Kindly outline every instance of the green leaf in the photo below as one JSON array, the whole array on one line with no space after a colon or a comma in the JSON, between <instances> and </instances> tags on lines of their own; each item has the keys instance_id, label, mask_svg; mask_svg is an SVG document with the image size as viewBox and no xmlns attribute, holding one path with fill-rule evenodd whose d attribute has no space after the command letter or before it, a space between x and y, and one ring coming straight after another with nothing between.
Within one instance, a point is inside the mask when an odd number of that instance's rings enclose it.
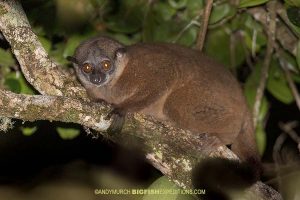
<instances>
[{"instance_id":1,"label":"green leaf","mask_svg":"<svg viewBox=\"0 0 300 200\"><path fill-rule=\"evenodd\" d=\"M239 6L239 8L249 7L256 6L263 4L269 1L270 0L241 0Z\"/></svg>"},{"instance_id":2,"label":"green leaf","mask_svg":"<svg viewBox=\"0 0 300 200\"><path fill-rule=\"evenodd\" d=\"M266 86L268 91L277 99L282 102L286 104L289 104L294 101L294 98L292 93L285 78L285 76L278 63L272 61L269 73L269 77Z\"/></svg>"},{"instance_id":3,"label":"green leaf","mask_svg":"<svg viewBox=\"0 0 300 200\"><path fill-rule=\"evenodd\" d=\"M300 83L300 75L292 74L292 80L296 82L296 83Z\"/></svg>"},{"instance_id":4,"label":"green leaf","mask_svg":"<svg viewBox=\"0 0 300 200\"><path fill-rule=\"evenodd\" d=\"M297 53L296 58L299 70L300 68L300 41L299 39L297 46Z\"/></svg>"},{"instance_id":5,"label":"green leaf","mask_svg":"<svg viewBox=\"0 0 300 200\"><path fill-rule=\"evenodd\" d=\"M33 88L27 81L23 75L23 74L19 77L19 81L21 86L21 93L24 94L35 94L35 90L34 92Z\"/></svg>"},{"instance_id":6,"label":"green leaf","mask_svg":"<svg viewBox=\"0 0 300 200\"><path fill-rule=\"evenodd\" d=\"M288 24L292 30L298 37L299 39L300 35L300 27L293 25L295 24L290 23Z\"/></svg>"},{"instance_id":7,"label":"green leaf","mask_svg":"<svg viewBox=\"0 0 300 200\"><path fill-rule=\"evenodd\" d=\"M34 33L39 36L45 36L46 34L46 33L43 27L41 26L35 25L37 26L33 26L32 28Z\"/></svg>"},{"instance_id":8,"label":"green leaf","mask_svg":"<svg viewBox=\"0 0 300 200\"><path fill-rule=\"evenodd\" d=\"M145 194L142 199L143 200L184 200L194 200L194 198L190 195L186 195L178 193L179 194L154 194L156 195L150 194ZM180 188L176 185L170 181L168 180L166 176L162 176L152 183L147 189L150 191L152 189L156 190L155 189L163 191L172 190L180 190Z\"/></svg>"},{"instance_id":9,"label":"green leaf","mask_svg":"<svg viewBox=\"0 0 300 200\"><path fill-rule=\"evenodd\" d=\"M49 53L51 49L51 43L47 38L40 36L38 36L39 40L46 51Z\"/></svg>"},{"instance_id":10,"label":"green leaf","mask_svg":"<svg viewBox=\"0 0 300 200\"><path fill-rule=\"evenodd\" d=\"M81 35L72 35L68 40L65 46L63 53L63 57L66 58L68 56L70 56L74 54L74 51L79 44L84 41L87 37L86 35L85 37Z\"/></svg>"},{"instance_id":11,"label":"green leaf","mask_svg":"<svg viewBox=\"0 0 300 200\"><path fill-rule=\"evenodd\" d=\"M76 34L69 37L66 43L56 43L53 49L50 53L51 56L54 57L55 61L63 65L70 63L66 60L67 55L68 56L72 56L73 55L76 48L79 44L89 38L94 37L96 33L94 32L87 32L86 34L80 35Z\"/></svg>"},{"instance_id":12,"label":"green leaf","mask_svg":"<svg viewBox=\"0 0 300 200\"><path fill-rule=\"evenodd\" d=\"M255 52L259 52L266 44L267 43L267 39L263 30L263 28L261 24L260 24L256 21L249 15L247 15L246 14L245 19L236 19L241 21L239 22L244 24L239 28L244 30L243 33L245 40L246 45L248 49L252 52L253 48L255 48ZM255 39L254 41L252 40Z\"/></svg>"},{"instance_id":13,"label":"green leaf","mask_svg":"<svg viewBox=\"0 0 300 200\"><path fill-rule=\"evenodd\" d=\"M121 17L111 17L113 18L109 20L111 21L106 22L106 27L112 31L119 33L128 34L136 32L141 26L141 22L139 22L139 20L124 19L124 16L119 16Z\"/></svg>"},{"instance_id":14,"label":"green leaf","mask_svg":"<svg viewBox=\"0 0 300 200\"><path fill-rule=\"evenodd\" d=\"M299 23L300 17L300 8L296 7L292 7L287 9L287 14L289 19L287 24L289 27L293 32L294 33L299 37L300 37L300 21Z\"/></svg>"},{"instance_id":15,"label":"green leaf","mask_svg":"<svg viewBox=\"0 0 300 200\"><path fill-rule=\"evenodd\" d=\"M209 19L209 24L213 24L216 23L229 16L231 16L235 14L236 10L234 7L227 3L228 4L221 4L217 6L213 7L211 15Z\"/></svg>"},{"instance_id":16,"label":"green leaf","mask_svg":"<svg viewBox=\"0 0 300 200\"><path fill-rule=\"evenodd\" d=\"M173 20L169 21L162 22L155 27L153 34L153 41L158 42L175 42L179 44L187 46L191 46L195 42L197 35L198 29L196 26L192 26L186 30L185 30L183 34L179 37L179 33L183 30L187 23L188 22L183 21L179 22L176 22Z\"/></svg>"},{"instance_id":17,"label":"green leaf","mask_svg":"<svg viewBox=\"0 0 300 200\"><path fill-rule=\"evenodd\" d=\"M69 128L57 127L56 129L61 138L64 139L68 140L73 139L79 135L80 134L80 130L79 129Z\"/></svg>"},{"instance_id":18,"label":"green leaf","mask_svg":"<svg viewBox=\"0 0 300 200\"><path fill-rule=\"evenodd\" d=\"M36 132L37 128L36 126L32 127L21 127L21 132L22 130L23 135L28 136L30 136Z\"/></svg>"},{"instance_id":19,"label":"green leaf","mask_svg":"<svg viewBox=\"0 0 300 200\"><path fill-rule=\"evenodd\" d=\"M14 66L13 65L15 64L15 59L14 59L12 54L11 51L7 51L1 48L0 49L0 65L4 67Z\"/></svg>"},{"instance_id":20,"label":"green leaf","mask_svg":"<svg viewBox=\"0 0 300 200\"><path fill-rule=\"evenodd\" d=\"M298 27L300 27L300 8L298 7L290 7L288 8L287 9L287 15L289 19L292 24Z\"/></svg>"},{"instance_id":21,"label":"green leaf","mask_svg":"<svg viewBox=\"0 0 300 200\"><path fill-rule=\"evenodd\" d=\"M26 80L22 74L18 72L12 72L8 74L7 74L5 78L4 85L5 85L12 91L16 93L29 94L33 94L35 93L31 86Z\"/></svg>"},{"instance_id":22,"label":"green leaf","mask_svg":"<svg viewBox=\"0 0 300 200\"><path fill-rule=\"evenodd\" d=\"M15 93L20 93L21 91L21 86L18 80L13 78L6 78L4 84L6 86L10 89L9 90Z\"/></svg>"},{"instance_id":23,"label":"green leaf","mask_svg":"<svg viewBox=\"0 0 300 200\"><path fill-rule=\"evenodd\" d=\"M154 40L154 32L156 28L157 24L156 25L155 15L151 12L153 11L149 11L149 13L145 16L145 20L143 28L143 42L150 42Z\"/></svg>"},{"instance_id":24,"label":"green leaf","mask_svg":"<svg viewBox=\"0 0 300 200\"><path fill-rule=\"evenodd\" d=\"M202 8L203 10L203 1L201 0L196 0L198 1L192 0L188 0L186 8L186 11L189 17L189 18L193 18L198 15L199 15L199 12Z\"/></svg>"},{"instance_id":25,"label":"green leaf","mask_svg":"<svg viewBox=\"0 0 300 200\"><path fill-rule=\"evenodd\" d=\"M254 20L252 16L248 14L245 14L245 19L242 20L244 21L240 21L240 20L242 19L237 18L235 19L239 20L242 25L244 25L243 29L245 26L249 32L249 33L253 33L253 30L256 30L258 32L263 32L264 30L262 25L255 20Z\"/></svg>"},{"instance_id":26,"label":"green leaf","mask_svg":"<svg viewBox=\"0 0 300 200\"><path fill-rule=\"evenodd\" d=\"M239 42L236 42L233 44L230 43L230 36L226 31L226 26L225 28L221 27L223 28L214 29L208 32L207 39L206 37L205 51L207 54L221 63L228 67L235 67L243 63L245 59L246 55L242 45L241 46ZM231 54L234 54L235 61L234 59L235 66L231 66ZM230 51L230 45L234 45L233 51Z\"/></svg>"},{"instance_id":27,"label":"green leaf","mask_svg":"<svg viewBox=\"0 0 300 200\"><path fill-rule=\"evenodd\" d=\"M168 0L168 2L170 5L172 7L176 9L180 9L186 6L187 4L187 0Z\"/></svg>"},{"instance_id":28,"label":"green leaf","mask_svg":"<svg viewBox=\"0 0 300 200\"><path fill-rule=\"evenodd\" d=\"M257 125L256 132L256 141L258 149L259 154L262 156L265 151L267 143L266 133L265 130L263 126L263 122L259 122Z\"/></svg>"},{"instance_id":29,"label":"green leaf","mask_svg":"<svg viewBox=\"0 0 300 200\"><path fill-rule=\"evenodd\" d=\"M195 26L191 27L189 29L184 32L177 42L179 44L187 46L190 46L194 44L196 40L198 32L199 29Z\"/></svg>"},{"instance_id":30,"label":"green leaf","mask_svg":"<svg viewBox=\"0 0 300 200\"><path fill-rule=\"evenodd\" d=\"M174 20L169 20L171 21L162 21L159 25L158 23L155 29L153 29L153 41L158 42L172 42L172 41L176 35L180 32L180 28L182 27L182 21L181 23L177 22L179 23L174 22Z\"/></svg>"},{"instance_id":31,"label":"green leaf","mask_svg":"<svg viewBox=\"0 0 300 200\"><path fill-rule=\"evenodd\" d=\"M163 20L166 21L171 20L171 19L176 13L176 9L175 9L165 2L156 2L153 6L154 16L157 21Z\"/></svg>"},{"instance_id":32,"label":"green leaf","mask_svg":"<svg viewBox=\"0 0 300 200\"><path fill-rule=\"evenodd\" d=\"M292 55L287 51L282 51L281 55L280 56L280 60L283 60L287 62L287 67L291 70L297 72L299 71L298 68L299 70L297 62L296 57Z\"/></svg>"},{"instance_id":33,"label":"green leaf","mask_svg":"<svg viewBox=\"0 0 300 200\"><path fill-rule=\"evenodd\" d=\"M289 6L293 6L300 7L300 1L298 0L285 0L286 5Z\"/></svg>"},{"instance_id":34,"label":"green leaf","mask_svg":"<svg viewBox=\"0 0 300 200\"><path fill-rule=\"evenodd\" d=\"M237 53L240 53L240 49L242 52L243 50L245 55L248 54L253 51L256 53L260 53L260 50L266 46L267 39L264 32L263 27L252 18L252 16L247 13L243 13L238 15L238 17L234 17L231 22L230 25L232 32L234 32L239 31L241 36L237 41L235 38L236 43L238 48ZM244 49L244 44L246 47L246 49Z\"/></svg>"},{"instance_id":35,"label":"green leaf","mask_svg":"<svg viewBox=\"0 0 300 200\"><path fill-rule=\"evenodd\" d=\"M56 45L55 43L53 50L50 52L50 56L54 58L55 62L56 62L62 65L65 65L69 63L64 56L64 54L67 55L72 55L71 52L71 50L66 50L66 53L65 50L66 47L64 43L58 43Z\"/></svg>"},{"instance_id":36,"label":"green leaf","mask_svg":"<svg viewBox=\"0 0 300 200\"><path fill-rule=\"evenodd\" d=\"M174 21L165 21L167 22L162 22L162 23L157 25L157 27L154 31L153 41L158 42L170 42L172 41L171 38L173 34L171 33L175 32L172 30L175 28L173 22Z\"/></svg>"},{"instance_id":37,"label":"green leaf","mask_svg":"<svg viewBox=\"0 0 300 200\"><path fill-rule=\"evenodd\" d=\"M230 36L226 33L224 29L215 29L209 32L208 32L206 40L205 48L205 52L209 55L214 58L218 61L226 66L230 66L230 53L228 50L230 46Z\"/></svg>"}]
</instances>

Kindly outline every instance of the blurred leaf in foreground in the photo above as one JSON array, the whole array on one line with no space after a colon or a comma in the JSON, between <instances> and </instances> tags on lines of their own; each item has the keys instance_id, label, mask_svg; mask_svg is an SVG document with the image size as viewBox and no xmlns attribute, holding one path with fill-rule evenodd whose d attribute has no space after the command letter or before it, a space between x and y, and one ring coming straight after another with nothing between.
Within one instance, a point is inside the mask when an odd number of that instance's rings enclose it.
<instances>
[{"instance_id":1,"label":"blurred leaf in foreground","mask_svg":"<svg viewBox=\"0 0 300 200\"><path fill-rule=\"evenodd\" d=\"M3 67L7 67L11 66L15 64L15 59L14 59L12 54L11 51L2 49L1 47L0 49L0 65Z\"/></svg>"},{"instance_id":2,"label":"blurred leaf in foreground","mask_svg":"<svg viewBox=\"0 0 300 200\"><path fill-rule=\"evenodd\" d=\"M36 126L32 127L21 127L21 132L22 130L23 135L27 136L31 136L32 135L36 132L37 128Z\"/></svg>"},{"instance_id":3,"label":"blurred leaf in foreground","mask_svg":"<svg viewBox=\"0 0 300 200\"><path fill-rule=\"evenodd\" d=\"M177 194L172 194L168 193L164 194L158 194L152 195L154 194L148 194L144 195L142 200L158 200L156 199L163 200L194 200L196 199L192 196L187 194L180 194L180 192ZM180 190L180 188L172 182L165 176L162 176L156 180L147 188L149 191L157 189L158 190L164 191L171 190Z\"/></svg>"},{"instance_id":4,"label":"blurred leaf in foreground","mask_svg":"<svg viewBox=\"0 0 300 200\"><path fill-rule=\"evenodd\" d=\"M61 138L64 139L73 139L79 135L80 134L80 130L78 129L73 128L69 128L57 127L57 131Z\"/></svg>"}]
</instances>

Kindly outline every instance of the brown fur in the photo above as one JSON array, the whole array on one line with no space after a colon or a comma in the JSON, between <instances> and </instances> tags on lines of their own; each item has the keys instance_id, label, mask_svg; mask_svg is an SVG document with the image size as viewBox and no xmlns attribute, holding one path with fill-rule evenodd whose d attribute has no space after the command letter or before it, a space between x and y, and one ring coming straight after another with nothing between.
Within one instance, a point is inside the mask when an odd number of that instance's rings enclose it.
<instances>
[{"instance_id":1,"label":"brown fur","mask_svg":"<svg viewBox=\"0 0 300 200\"><path fill-rule=\"evenodd\" d=\"M167 120L178 127L192 131L196 134L207 133L215 135L226 145L232 144L232 150L243 160L253 162L259 166L259 158L256 147L251 117L247 107L246 102L241 89L235 78L221 65L197 51L177 45L171 44L141 44L125 47L126 51L124 57L117 61L123 73L118 73L108 84L100 87L96 87L91 84L84 84L90 95L96 99L102 99L112 104L129 112L139 112L150 115L162 120Z\"/></svg>"}]
</instances>

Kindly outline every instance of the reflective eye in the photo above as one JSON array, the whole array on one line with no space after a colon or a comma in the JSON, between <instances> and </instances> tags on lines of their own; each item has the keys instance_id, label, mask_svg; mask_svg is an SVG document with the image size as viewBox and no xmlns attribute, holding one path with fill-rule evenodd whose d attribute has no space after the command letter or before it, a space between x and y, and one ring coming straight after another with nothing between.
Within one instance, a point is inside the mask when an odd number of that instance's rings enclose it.
<instances>
[{"instance_id":1,"label":"reflective eye","mask_svg":"<svg viewBox=\"0 0 300 200\"><path fill-rule=\"evenodd\" d=\"M91 73L93 70L93 66L87 63L83 65L82 70L86 73Z\"/></svg>"},{"instance_id":2,"label":"reflective eye","mask_svg":"<svg viewBox=\"0 0 300 200\"><path fill-rule=\"evenodd\" d=\"M105 60L101 62L101 66L104 71L106 71L110 70L111 66L111 62L109 60Z\"/></svg>"}]
</instances>

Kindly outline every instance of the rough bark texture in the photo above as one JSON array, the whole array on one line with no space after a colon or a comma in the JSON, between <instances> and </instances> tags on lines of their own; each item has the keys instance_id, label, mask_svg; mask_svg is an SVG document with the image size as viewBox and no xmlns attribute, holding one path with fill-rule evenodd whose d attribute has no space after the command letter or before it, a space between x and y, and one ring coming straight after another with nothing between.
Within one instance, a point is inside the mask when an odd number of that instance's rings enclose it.
<instances>
[{"instance_id":1,"label":"rough bark texture","mask_svg":"<svg viewBox=\"0 0 300 200\"><path fill-rule=\"evenodd\" d=\"M28 82L34 86L42 95L26 95L16 94L6 91L0 91L0 116L4 116L14 118L31 121L42 119L45 120L78 123L99 131L107 138L122 145L137 148L144 152L149 162L178 185L185 188L191 188L190 173L193 167L205 157L210 156L216 156L225 157L231 159L236 159L236 156L225 146L221 146L217 138L204 134L198 135L192 134L188 131L175 128L149 117L138 114L128 115L126 119L124 127L121 134L113 135L109 135L105 132L110 125L110 121L105 121L104 118L108 113L111 107L105 105L86 102L87 98L84 90L75 79L52 62L38 40L36 35L32 31L24 12L18 1L10 0L8 1L0 0L0 29L11 46L12 50L19 62L22 70ZM245 199L281 199L280 195L271 188L259 182L246 191Z\"/></svg>"},{"instance_id":2,"label":"rough bark texture","mask_svg":"<svg viewBox=\"0 0 300 200\"><path fill-rule=\"evenodd\" d=\"M42 94L65 96L76 96L80 98L86 98L85 91L78 82L74 81L74 77L69 74L65 71L58 67L58 65L51 60L39 41L37 37L33 32L22 8L18 1L12 0L0 1L0 30L9 42L13 53L16 57L21 67L23 74L29 83Z\"/></svg>"}]
</instances>

